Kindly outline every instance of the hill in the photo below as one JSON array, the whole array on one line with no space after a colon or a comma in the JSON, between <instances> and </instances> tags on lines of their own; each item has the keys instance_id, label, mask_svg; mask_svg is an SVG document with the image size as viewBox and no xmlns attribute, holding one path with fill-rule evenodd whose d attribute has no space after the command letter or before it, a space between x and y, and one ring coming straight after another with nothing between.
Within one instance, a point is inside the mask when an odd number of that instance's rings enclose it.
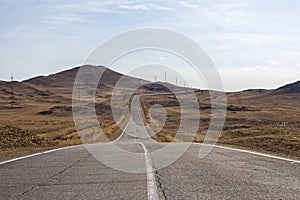
<instances>
[{"instance_id":1,"label":"hill","mask_svg":"<svg viewBox=\"0 0 300 200\"><path fill-rule=\"evenodd\" d=\"M300 81L298 81L296 82L282 86L283 87L280 87L277 89L271 92L274 94L300 94Z\"/></svg>"},{"instance_id":2,"label":"hill","mask_svg":"<svg viewBox=\"0 0 300 200\"><path fill-rule=\"evenodd\" d=\"M88 69L90 73L86 78L90 78L91 75L95 75L98 70L103 72L101 79L99 81L96 93L96 107L97 113L100 113L99 117L99 121L107 136L112 140L117 137L121 130L116 126L116 122L113 118L110 107L112 91L116 83L122 78L124 88L136 87L140 85L152 84L148 81L123 75L107 68L100 66L84 65L46 76L40 76L19 82L18 81L10 82L0 81L0 133L4 137L2 141L8 141L16 135L12 132L7 132L7 126L22 130L50 142L54 146L63 146L82 143L77 133L73 122L72 111L72 98L73 86L77 73L80 68ZM1 146L1 150L8 149L15 149L17 144L22 144L21 140L16 140L16 144L10 143ZM149 93L154 92L146 88L142 87L136 92ZM37 148L44 145L38 143L37 145L27 147L23 145L17 148ZM12 95L14 99L13 107L10 103ZM128 120L123 116L121 116L121 121ZM167 91L164 87L161 92ZM13 86L13 93L11 90Z\"/></svg>"},{"instance_id":3,"label":"hill","mask_svg":"<svg viewBox=\"0 0 300 200\"><path fill-rule=\"evenodd\" d=\"M95 76L101 72L103 73L98 83L98 88L102 90L111 90L120 79L122 77L123 82L125 87L134 87L135 85L149 83L143 80L127 76L119 73L103 66L83 65L84 66L77 67L47 76L40 76L29 79L21 82L31 86L37 88L54 92L58 94L67 94L71 95L73 91L74 84L77 73L80 68L84 68L88 73L84 79L84 80L95 79Z\"/></svg>"},{"instance_id":4,"label":"hill","mask_svg":"<svg viewBox=\"0 0 300 200\"><path fill-rule=\"evenodd\" d=\"M2 140L1 151L6 153L1 156L23 153L29 149L35 150L45 148L51 148L76 144L80 144L81 140L74 125L72 113L72 94L74 81L80 66L47 76L40 76L19 82L10 82L0 81L0 132L3 136ZM226 122L219 143L232 146L268 152L287 156L300 157L300 100L300 81L286 85L274 90L252 89L239 92L227 92L227 113ZM158 95L142 97L142 104L146 122L159 132L153 138L159 142L184 141L202 142L209 125L211 114L211 107L209 91L205 90L195 90L198 99L200 112L200 123L197 135L193 137L187 132L185 136L178 139L175 134L181 119L179 103L173 94L161 94L171 91L182 91L186 88L176 86L169 83L154 83L140 79L123 75L110 69L100 66L85 65L80 67L90 70L87 79L96 74L96 70L103 70L103 75L97 86L95 106L99 123L107 137L112 140L118 137L122 130L122 126L127 123L130 113L123 112L131 106L127 104L116 106L120 115L118 119L114 119L110 106L112 93L116 83L122 78L124 84L122 89L130 88L142 85L134 92L138 94L150 93ZM86 131L89 137L92 137L94 141L101 141L102 136L95 134L92 127L87 126ZM162 116L162 111L157 107L151 108L155 103L163 106L167 114L166 123L155 116ZM15 103L12 108L9 103L13 95ZM197 116L190 115L190 120L195 120ZM38 138L31 142L28 138ZM9 129L16 130L9 133ZM30 142L24 143L23 139ZM10 92L13 85L13 93ZM188 94L184 98L189 99ZM15 143L7 141L16 141Z\"/></svg>"}]
</instances>

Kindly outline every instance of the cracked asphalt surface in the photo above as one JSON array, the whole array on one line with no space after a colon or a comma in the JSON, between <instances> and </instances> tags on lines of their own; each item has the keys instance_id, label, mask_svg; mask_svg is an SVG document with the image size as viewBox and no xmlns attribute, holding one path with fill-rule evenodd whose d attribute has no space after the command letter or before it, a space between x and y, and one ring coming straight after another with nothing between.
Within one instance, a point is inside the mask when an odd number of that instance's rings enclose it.
<instances>
[{"instance_id":1,"label":"cracked asphalt surface","mask_svg":"<svg viewBox=\"0 0 300 200\"><path fill-rule=\"evenodd\" d=\"M156 197L163 200L182 199L198 200L203 199L292 199L298 200L300 196L300 163L273 158L222 148L216 146L205 158L199 160L199 150L202 144L192 144L184 154L174 162L161 170L156 168L164 161L171 160L178 157L174 153L183 147L184 143L168 143L170 148L162 154L157 154L157 150L163 148L164 144L155 142L147 137L147 131L143 125L139 103L139 97L135 96L133 100L132 111L135 124L131 121L116 143L106 143L89 145L89 150L95 154L92 154L82 145L55 151L11 162L0 164L0 200L13 199L54 200L63 199L102 199L106 200L123 199L135 200L152 199L148 197L147 173L128 173L119 171L108 166L119 166L127 171L135 171L145 172L146 164L142 142L150 155L153 169L157 169L154 175ZM100 162L92 155L102 155L97 158L104 159L107 166ZM121 154L116 150L115 146L124 150ZM128 155L125 151L140 154Z\"/></svg>"},{"instance_id":2,"label":"cracked asphalt surface","mask_svg":"<svg viewBox=\"0 0 300 200\"><path fill-rule=\"evenodd\" d=\"M194 144L178 160L169 166L155 172L157 191L159 199L300 199L300 164L246 153L223 149L217 147L204 159L198 159L200 144ZM136 174L117 171L106 166L97 160L82 145L32 157L0 165L0 199L124 199L147 199L147 177L144 173ZM123 143L124 148L130 151L143 153L142 147L137 143ZM150 151L162 144L145 143L146 148ZM117 159L111 162L129 162L131 160ZM141 167L145 166L141 162Z\"/></svg>"}]
</instances>

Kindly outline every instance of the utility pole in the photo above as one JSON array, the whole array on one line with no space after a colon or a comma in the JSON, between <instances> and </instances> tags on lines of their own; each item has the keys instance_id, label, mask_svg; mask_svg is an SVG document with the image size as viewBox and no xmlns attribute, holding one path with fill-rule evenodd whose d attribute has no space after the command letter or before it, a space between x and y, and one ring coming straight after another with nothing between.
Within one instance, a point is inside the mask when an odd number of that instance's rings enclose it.
<instances>
[{"instance_id":1,"label":"utility pole","mask_svg":"<svg viewBox=\"0 0 300 200\"><path fill-rule=\"evenodd\" d=\"M176 87L178 83L177 77L176 78Z\"/></svg>"},{"instance_id":2,"label":"utility pole","mask_svg":"<svg viewBox=\"0 0 300 200\"><path fill-rule=\"evenodd\" d=\"M165 70L165 82L166 84L167 75Z\"/></svg>"},{"instance_id":3,"label":"utility pole","mask_svg":"<svg viewBox=\"0 0 300 200\"><path fill-rule=\"evenodd\" d=\"M157 81L157 76L155 74L155 84Z\"/></svg>"}]
</instances>

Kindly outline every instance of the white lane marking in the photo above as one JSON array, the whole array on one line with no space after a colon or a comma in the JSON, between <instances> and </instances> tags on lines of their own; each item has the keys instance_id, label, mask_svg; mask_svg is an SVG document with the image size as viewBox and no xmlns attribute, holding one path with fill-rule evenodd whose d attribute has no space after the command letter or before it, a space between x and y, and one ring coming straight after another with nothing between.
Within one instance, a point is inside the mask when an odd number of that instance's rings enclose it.
<instances>
[{"instance_id":1,"label":"white lane marking","mask_svg":"<svg viewBox=\"0 0 300 200\"><path fill-rule=\"evenodd\" d=\"M143 143L140 143L140 144L143 148L145 156L146 167L147 173L147 186L148 200L158 200L158 196L157 189L154 172L152 163L151 158L149 152Z\"/></svg>"},{"instance_id":2,"label":"white lane marking","mask_svg":"<svg viewBox=\"0 0 300 200\"><path fill-rule=\"evenodd\" d=\"M0 165L7 163L13 162L19 160L28 158L40 155L49 153L57 151L71 148L79 146L82 146L80 145L73 145L75 146L71 146L59 148L45 151L41 152L28 155L20 157L19 157L12 159L0 162Z\"/></svg>"},{"instance_id":3,"label":"white lane marking","mask_svg":"<svg viewBox=\"0 0 300 200\"><path fill-rule=\"evenodd\" d=\"M296 163L300 163L300 160L296 160L283 157L271 155L269 154L261 153L253 151L241 149L239 149L228 147L217 145L202 144L200 143L201 145L205 145L214 146L219 148L228 150L241 152L243 153L247 153L255 155L257 155L270 158L282 160Z\"/></svg>"},{"instance_id":4,"label":"white lane marking","mask_svg":"<svg viewBox=\"0 0 300 200\"><path fill-rule=\"evenodd\" d=\"M126 132L130 123L132 123L131 121L131 117L129 121L126 125L123 131L119 136L119 137L114 140L113 142L118 142L123 136L124 134L126 137L126 133L128 135L131 135L127 133ZM144 131L147 132L149 137L147 138L143 138L146 139L147 139L154 143L157 143L157 141L151 138L151 137L148 131L146 126L145 125L143 121L144 126L143 127ZM142 117L141 108L141 107L139 99L138 99L139 103L140 114ZM136 98L134 97L139 98L141 97L139 96L145 96L143 95L136 95L136 96L133 97ZM135 135L134 137L134 143L136 143L136 140L137 142ZM133 108L133 105L132 106Z\"/></svg>"},{"instance_id":5,"label":"white lane marking","mask_svg":"<svg viewBox=\"0 0 300 200\"><path fill-rule=\"evenodd\" d=\"M127 123L123 131L118 138L117 138L113 141L111 142L116 142L121 139L121 138L125 132L125 131L128 127L129 123Z\"/></svg>"}]
</instances>

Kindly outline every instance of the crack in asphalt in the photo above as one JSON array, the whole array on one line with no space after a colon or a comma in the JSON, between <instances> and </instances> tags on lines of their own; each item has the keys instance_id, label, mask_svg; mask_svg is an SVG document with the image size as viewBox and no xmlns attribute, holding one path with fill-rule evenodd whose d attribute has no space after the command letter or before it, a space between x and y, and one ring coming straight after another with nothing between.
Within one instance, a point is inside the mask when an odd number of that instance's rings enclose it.
<instances>
[{"instance_id":1,"label":"crack in asphalt","mask_svg":"<svg viewBox=\"0 0 300 200\"><path fill-rule=\"evenodd\" d=\"M155 170L155 174L157 179L156 179L158 183L158 186L162 192L163 196L164 199L167 200L167 196L165 192L165 189L163 188L161 180L160 175L158 172L158 170Z\"/></svg>"},{"instance_id":2,"label":"crack in asphalt","mask_svg":"<svg viewBox=\"0 0 300 200\"><path fill-rule=\"evenodd\" d=\"M74 162L69 166L66 167L62 170L47 179L52 179L52 178L61 174L72 167L77 163L80 162L80 159ZM22 191L22 195L24 195L36 188L47 184L37 184L33 186L23 192Z\"/></svg>"},{"instance_id":3,"label":"crack in asphalt","mask_svg":"<svg viewBox=\"0 0 300 200\"><path fill-rule=\"evenodd\" d=\"M33 190L36 186L33 186L31 187L23 192L22 191L22 195L24 195L29 192ZM37 186L38 186L38 185L37 184Z\"/></svg>"},{"instance_id":4,"label":"crack in asphalt","mask_svg":"<svg viewBox=\"0 0 300 200\"><path fill-rule=\"evenodd\" d=\"M66 167L57 173L50 177L48 178L51 179L59 175L60 175L67 170L74 166L75 164L80 162L82 160L78 159L80 160L77 160L70 165Z\"/></svg>"}]
</instances>

